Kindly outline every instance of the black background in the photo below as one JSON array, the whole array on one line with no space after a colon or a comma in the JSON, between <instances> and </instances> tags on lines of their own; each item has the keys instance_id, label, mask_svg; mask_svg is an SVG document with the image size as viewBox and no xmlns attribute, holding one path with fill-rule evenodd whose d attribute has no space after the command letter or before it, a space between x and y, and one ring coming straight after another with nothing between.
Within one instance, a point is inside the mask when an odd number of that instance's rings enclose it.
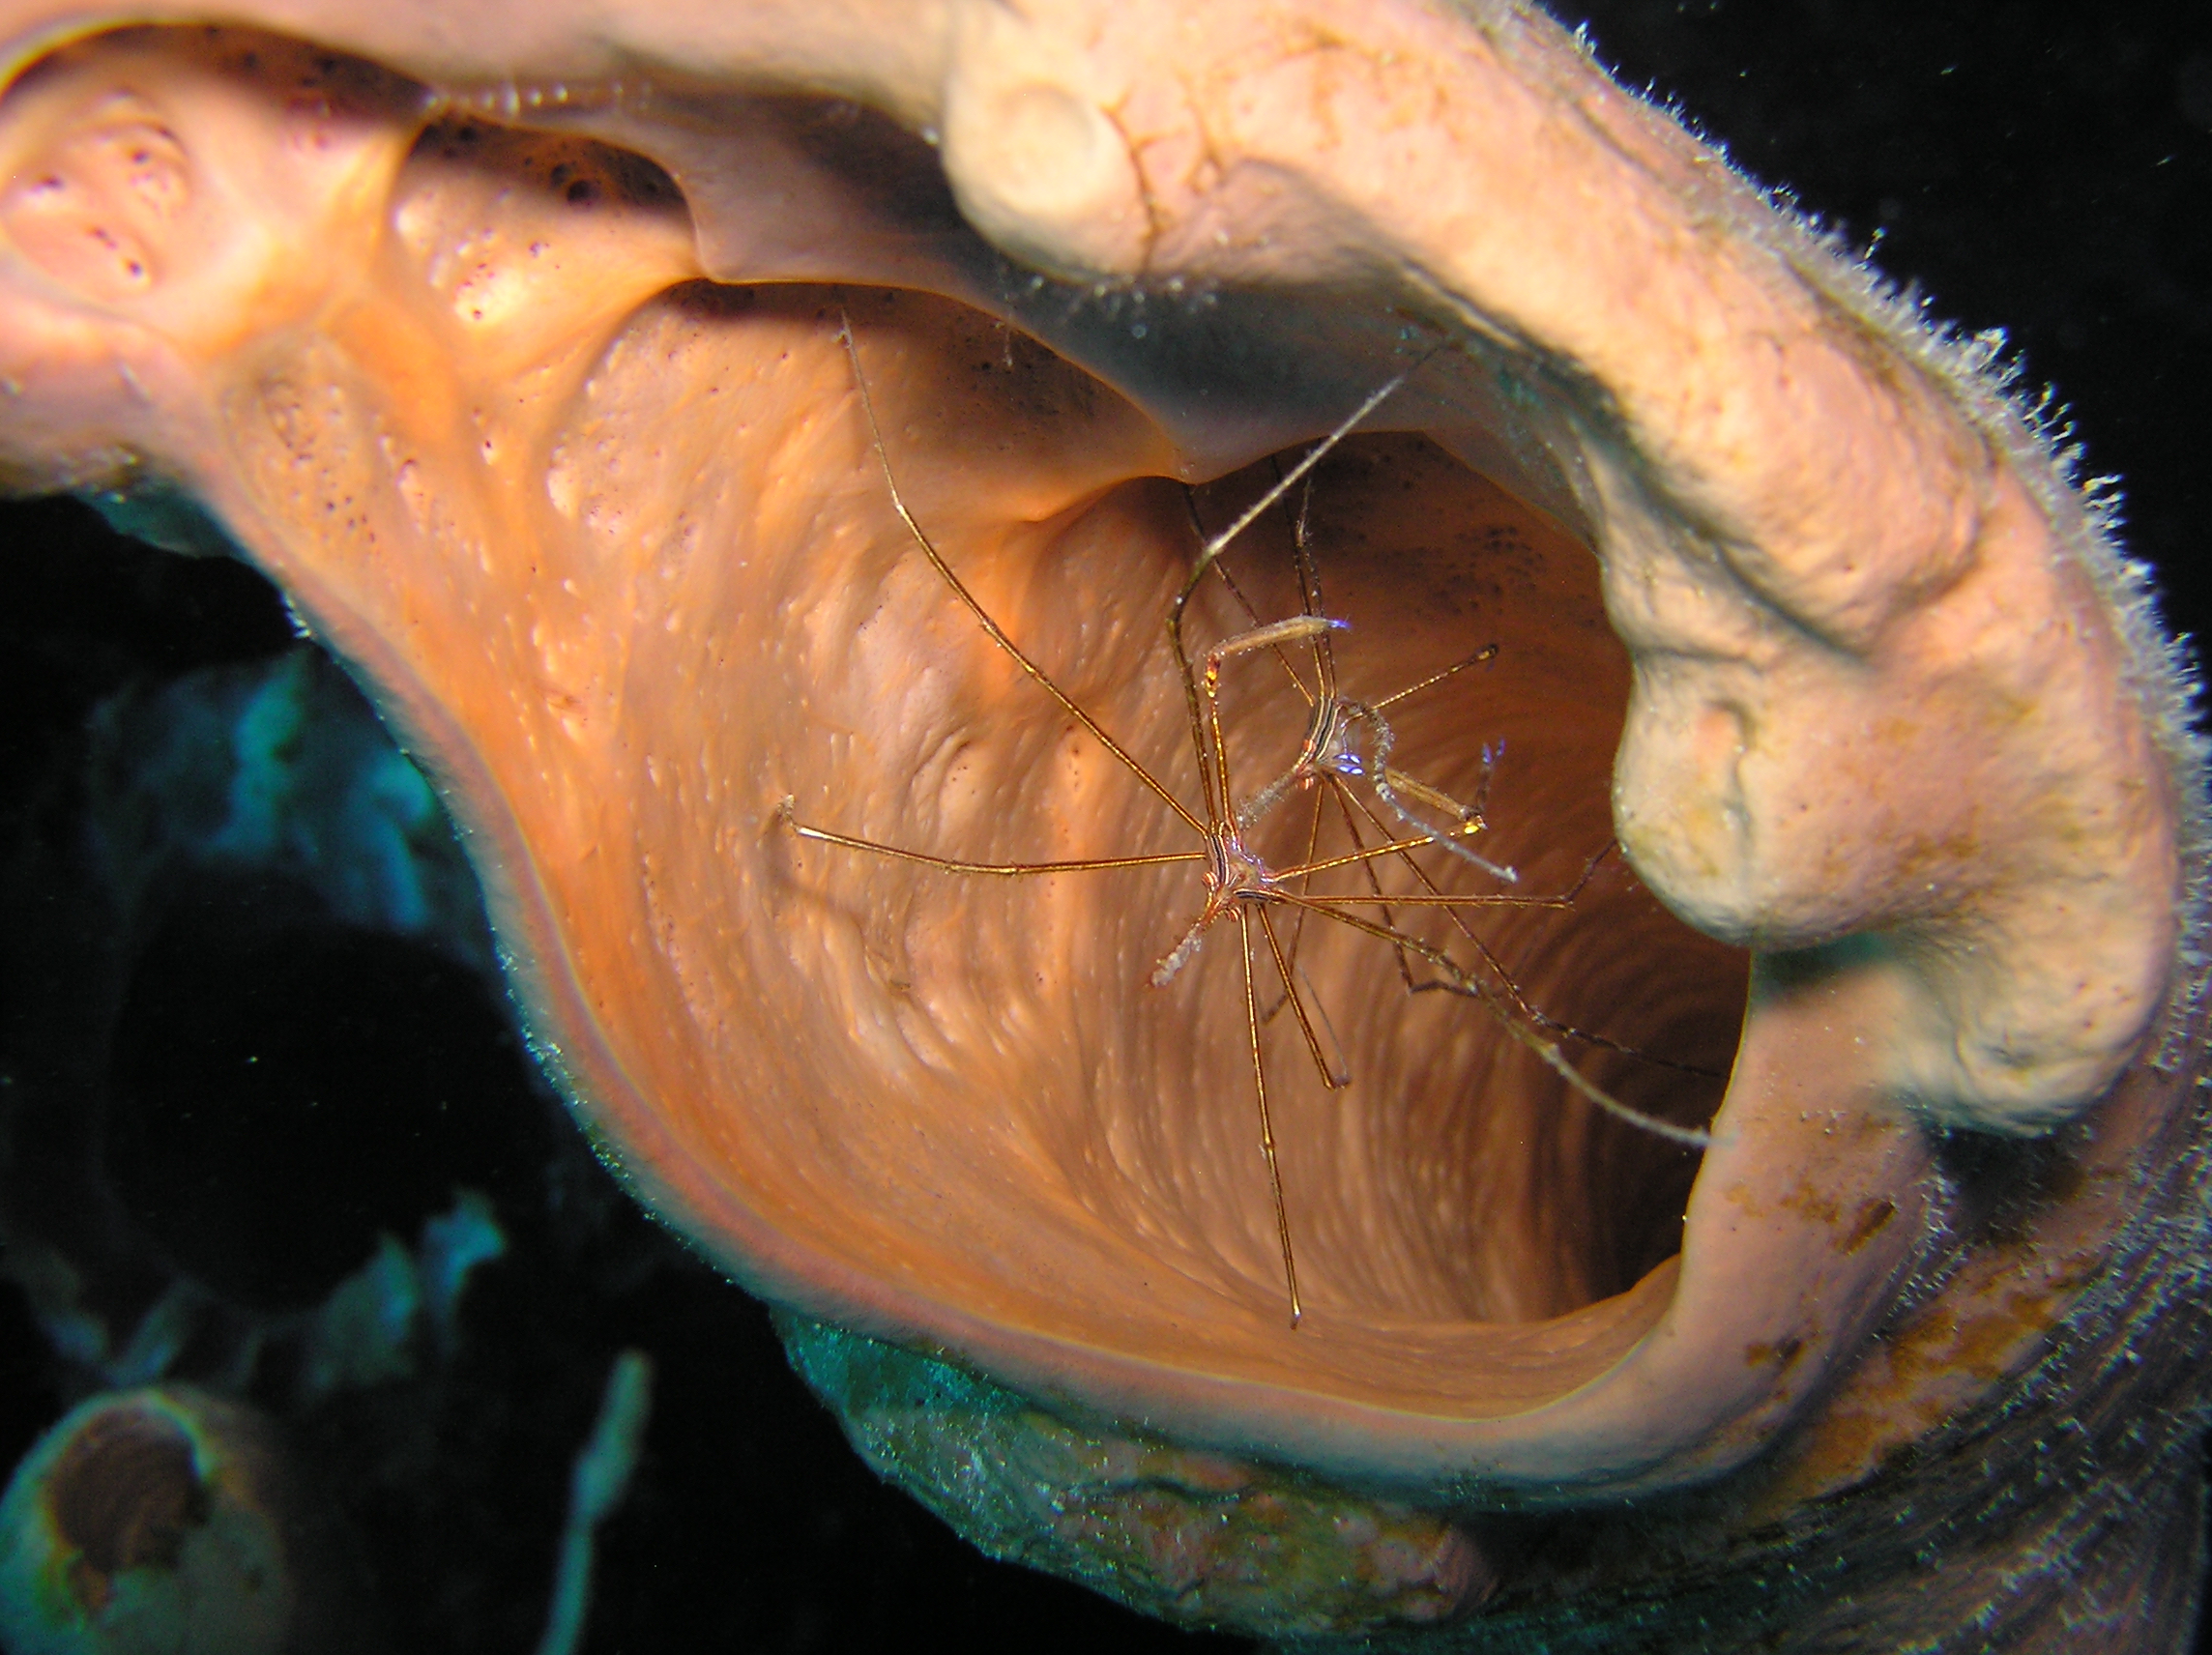
<instances>
[{"instance_id":1,"label":"black background","mask_svg":"<svg viewBox=\"0 0 2212 1655\"><path fill-rule=\"evenodd\" d=\"M489 1189L516 1243L516 1261L485 1270L472 1293L470 1349L432 1395L409 1393L406 1422L364 1411L308 1429L306 1452L342 1483L382 1575L397 1647L494 1652L535 1643L569 1454L590 1424L608 1356L627 1343L653 1350L662 1375L647 1458L630 1501L607 1528L592 1650L846 1650L917 1641L993 1650L1163 1647L1199 1640L1126 1616L1082 1592L980 1559L862 1468L784 1368L763 1314L626 1207L550 1114L496 1007L463 977L420 953L304 926L211 925L170 935L111 1037L102 1085L148 1112L164 1165L191 1160L160 1135L184 1096L233 1088L239 1053L281 1050L282 1074L238 1107L266 1107L272 1130L209 1147L199 1171L232 1204L282 1205L304 1231L290 1257L358 1258L379 1226L409 1234L448 1180ZM1993 1L1620 4L1572 10L1626 81L1674 99L1749 171L1842 227L1888 272L1932 293L1935 313L1970 329L2006 328L2028 386L2054 385L2079 425L2088 471L2123 477L2132 548L2159 567L2177 629L2204 625L2212 353L2212 27L2149 5L2035 10ZM40 830L88 709L129 682L283 649L290 635L278 605L247 570L130 549L66 502L0 511L0 846ZM0 1466L12 1461L68 1401L14 1290L0 1292ZM373 1101L377 1124L277 1139L288 1087ZM245 1295L306 1291L253 1264L235 1234L168 1239ZM0 1053L7 1085L47 1085L33 1044ZM380 1056L402 1031L405 1061Z\"/></svg>"}]
</instances>

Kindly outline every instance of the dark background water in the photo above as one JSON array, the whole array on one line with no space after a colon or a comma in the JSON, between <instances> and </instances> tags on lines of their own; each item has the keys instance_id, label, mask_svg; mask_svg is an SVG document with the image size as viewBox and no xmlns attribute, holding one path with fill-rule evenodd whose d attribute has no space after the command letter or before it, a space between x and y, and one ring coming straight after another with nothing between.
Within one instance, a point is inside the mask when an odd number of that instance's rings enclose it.
<instances>
[{"instance_id":1,"label":"dark background water","mask_svg":"<svg viewBox=\"0 0 2212 1655\"><path fill-rule=\"evenodd\" d=\"M63 1063L64 1006L25 1031L26 968L50 983L73 966L67 943L15 966L1 1011L0 1085L102 1087L139 1112L116 1176L162 1244L243 1298L278 1305L313 1294L364 1255L380 1228L406 1234L460 1182L491 1194L514 1249L471 1287L469 1336L449 1369L393 1401L323 1420L309 1447L368 1529L400 1648L482 1652L530 1648L538 1633L569 1454L589 1427L608 1358L626 1345L652 1350L661 1375L647 1456L631 1499L607 1529L592 1650L840 1650L929 1640L979 1650L1164 1647L1202 1641L1129 1617L1083 1592L978 1558L917 1507L875 1483L784 1367L764 1314L626 1206L549 1109L494 1002L458 967L393 941L297 921L279 892L218 888L144 946L104 1037ZM2006 328L2028 385L2054 385L2081 428L2087 471L2123 477L2132 547L2159 566L2177 628L2205 624L2212 334L2212 15L2169 7L2030 8L1990 0L1615 3L1567 9L1627 80L1675 99L1753 174L1795 193L1965 329ZM262 658L290 645L281 606L243 566L175 559L115 541L80 507L42 502L0 510L0 854L59 830L79 729L94 705L126 686L198 666ZM0 1466L69 1400L18 1294L0 1290ZM40 937L51 911L4 915L16 939ZM219 1094L227 1129L195 1106Z\"/></svg>"}]
</instances>

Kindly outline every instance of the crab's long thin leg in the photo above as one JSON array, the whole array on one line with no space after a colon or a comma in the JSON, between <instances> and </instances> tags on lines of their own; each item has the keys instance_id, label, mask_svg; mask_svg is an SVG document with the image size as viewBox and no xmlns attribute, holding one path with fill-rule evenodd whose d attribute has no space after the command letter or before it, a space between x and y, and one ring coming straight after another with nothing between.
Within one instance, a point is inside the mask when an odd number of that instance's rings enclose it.
<instances>
[{"instance_id":1,"label":"crab's long thin leg","mask_svg":"<svg viewBox=\"0 0 2212 1655\"><path fill-rule=\"evenodd\" d=\"M1319 1039L1296 987L1270 915L1264 904L1260 907L1258 917L1279 976L1284 985L1286 996L1298 1025L1317 1072L1325 1089L1336 1090L1349 1084L1350 1076L1337 1073L1324 1056Z\"/></svg>"},{"instance_id":2,"label":"crab's long thin leg","mask_svg":"<svg viewBox=\"0 0 2212 1655\"><path fill-rule=\"evenodd\" d=\"M1187 579L1169 607L1168 631L1184 685L1187 710L1194 740L1203 757L1206 745L1204 721L1197 683L1183 636L1183 620L1188 602L1202 579L1227 547L1310 472L1321 460L1401 387L1421 363L1417 363L1379 387L1289 472L1223 530L1204 544ZM1234 808L1224 790L1216 801L1213 778L1205 777L1209 812L1217 820L1225 819Z\"/></svg>"},{"instance_id":3,"label":"crab's long thin leg","mask_svg":"<svg viewBox=\"0 0 2212 1655\"><path fill-rule=\"evenodd\" d=\"M1456 912L1466 908L1524 908L1571 909L1619 845L1611 840L1588 857L1572 886L1551 896L1465 896L1442 892L1412 852L1425 840L1391 841L1387 827L1336 778L1330 778L1351 839L1361 846L1360 829L1351 813L1353 809L1388 842L1382 850L1396 853L1413 878L1424 887L1422 893L1382 894L1371 860L1361 860L1373 893L1329 895L1325 901L1380 906L1380 922L1395 931L1394 908L1439 909L1495 976L1503 995L1533 1024L1586 1045L1610 1050L1649 1065L1710 1080L1726 1078L1708 1067L1652 1055L1640 1048L1553 1018L1526 999L1502 961ZM1439 988L1464 993L1462 986L1446 981L1414 982L1402 945L1397 950L1402 974L1410 993Z\"/></svg>"},{"instance_id":4,"label":"crab's long thin leg","mask_svg":"<svg viewBox=\"0 0 2212 1655\"><path fill-rule=\"evenodd\" d=\"M811 827L785 814L797 837L929 867L943 872L994 877L1021 877L1130 868L1206 861L1205 852L1163 853L1112 857L1035 862L991 863L950 858Z\"/></svg>"},{"instance_id":5,"label":"crab's long thin leg","mask_svg":"<svg viewBox=\"0 0 2212 1655\"><path fill-rule=\"evenodd\" d=\"M1218 578L1254 627L1264 624L1257 609L1235 579L1225 563L1217 560L1212 566ZM1280 646L1271 651L1298 694L1310 709L1318 699ZM1186 511L1202 547L1208 537L1192 493L1186 485L1184 492Z\"/></svg>"},{"instance_id":6,"label":"crab's long thin leg","mask_svg":"<svg viewBox=\"0 0 2212 1655\"><path fill-rule=\"evenodd\" d=\"M1618 1101L1580 1074L1559 1051L1557 1042L1543 1039L1465 972L1445 952L1410 936L1331 906L1327 900L1305 898L1277 890L1271 899L1305 908L1353 929L1417 952L1449 979L1452 990L1482 1004L1514 1039L1560 1075L1578 1092L1596 1107L1630 1125L1683 1146L1701 1148L1712 1147L1712 1135L1700 1129L1682 1127Z\"/></svg>"},{"instance_id":7,"label":"crab's long thin leg","mask_svg":"<svg viewBox=\"0 0 2212 1655\"><path fill-rule=\"evenodd\" d=\"M1216 651L1207 658L1205 677L1205 692L1208 712L1208 728L1219 790L1221 810L1215 820L1224 832L1235 831L1234 797L1227 747L1222 726L1220 699L1218 693L1221 660L1220 652Z\"/></svg>"},{"instance_id":8,"label":"crab's long thin leg","mask_svg":"<svg viewBox=\"0 0 2212 1655\"><path fill-rule=\"evenodd\" d=\"M934 570L975 619L994 644L1128 770L1198 834L1205 836L1208 828L1099 725L1096 720L1016 645L960 579L908 508L896 480L847 311L840 303L840 334L849 358L871 440L895 510Z\"/></svg>"},{"instance_id":9,"label":"crab's long thin leg","mask_svg":"<svg viewBox=\"0 0 2212 1655\"><path fill-rule=\"evenodd\" d=\"M1367 704L1378 712L1412 695L1448 680L1470 667L1487 662L1497 656L1499 646L1494 642L1418 682Z\"/></svg>"},{"instance_id":10,"label":"crab's long thin leg","mask_svg":"<svg viewBox=\"0 0 2212 1655\"><path fill-rule=\"evenodd\" d=\"M1302 613L1317 618L1324 613L1318 570L1311 549L1309 529L1314 479L1309 474L1300 492L1299 508L1294 525L1294 557L1299 580ZM1332 699L1339 693L1331 641L1324 632L1314 643L1317 672L1324 696Z\"/></svg>"},{"instance_id":11,"label":"crab's long thin leg","mask_svg":"<svg viewBox=\"0 0 2212 1655\"><path fill-rule=\"evenodd\" d=\"M1318 855L1323 808L1321 797L1317 791L1314 800L1314 807L1309 820L1309 831L1303 861L1309 864L1315 860ZM1304 931L1306 913L1301 909L1295 915L1293 937L1288 951L1292 966L1295 968ZM1310 873L1300 879L1300 894L1310 894L1311 877ZM1277 1007L1269 1010L1270 1021Z\"/></svg>"},{"instance_id":12,"label":"crab's long thin leg","mask_svg":"<svg viewBox=\"0 0 2212 1655\"><path fill-rule=\"evenodd\" d=\"M1325 778L1328 793L1335 800L1349 838L1362 858L1359 864L1374 896L1379 899L1384 895L1373 861L1365 858L1366 845L1347 796L1349 791L1340 778L1332 775ZM1402 946L1393 949L1403 983L1411 993L1416 986L1406 951ZM1404 851L1401 857L1434 890L1433 885L1409 851ZM1385 904L1380 911L1382 922L1392 929L1396 928L1391 908ZM1322 800L1317 790L1316 802L1316 823L1317 832ZM1302 910L1298 916L1301 935L1306 913ZM1310 894L1310 882L1301 886L1301 894ZM1385 829L1383 836L1388 841L1390 836Z\"/></svg>"},{"instance_id":13,"label":"crab's long thin leg","mask_svg":"<svg viewBox=\"0 0 2212 1655\"><path fill-rule=\"evenodd\" d=\"M1422 892L1369 896L1353 893L1330 894L1328 901L1360 902L1382 901L1400 906L1447 909L1470 908L1571 909L1589 880L1588 866L1567 890L1542 895L1443 892L1423 878L1429 888ZM1280 880L1394 857L1440 843L1436 835L1425 833L1417 837L1387 842L1305 864L1296 864L1275 871ZM1591 861L1602 860L1603 852Z\"/></svg>"},{"instance_id":14,"label":"crab's long thin leg","mask_svg":"<svg viewBox=\"0 0 2212 1655\"><path fill-rule=\"evenodd\" d=\"M1221 724L1221 670L1228 660L1265 649L1279 655L1285 643L1310 642L1346 624L1324 617L1303 615L1260 625L1222 641L1205 654L1202 675L1210 734L1221 789L1222 821L1241 831L1269 812L1300 771L1295 766L1252 798L1237 806L1228 779L1228 763Z\"/></svg>"},{"instance_id":15,"label":"crab's long thin leg","mask_svg":"<svg viewBox=\"0 0 2212 1655\"><path fill-rule=\"evenodd\" d=\"M1290 1302L1292 1327L1297 1327L1302 1315L1294 1250L1270 1115L1260 1035L1250 920L1241 902L1236 912L1239 931L1250 1056L1264 1153L1269 1177L1276 1227Z\"/></svg>"}]
</instances>

